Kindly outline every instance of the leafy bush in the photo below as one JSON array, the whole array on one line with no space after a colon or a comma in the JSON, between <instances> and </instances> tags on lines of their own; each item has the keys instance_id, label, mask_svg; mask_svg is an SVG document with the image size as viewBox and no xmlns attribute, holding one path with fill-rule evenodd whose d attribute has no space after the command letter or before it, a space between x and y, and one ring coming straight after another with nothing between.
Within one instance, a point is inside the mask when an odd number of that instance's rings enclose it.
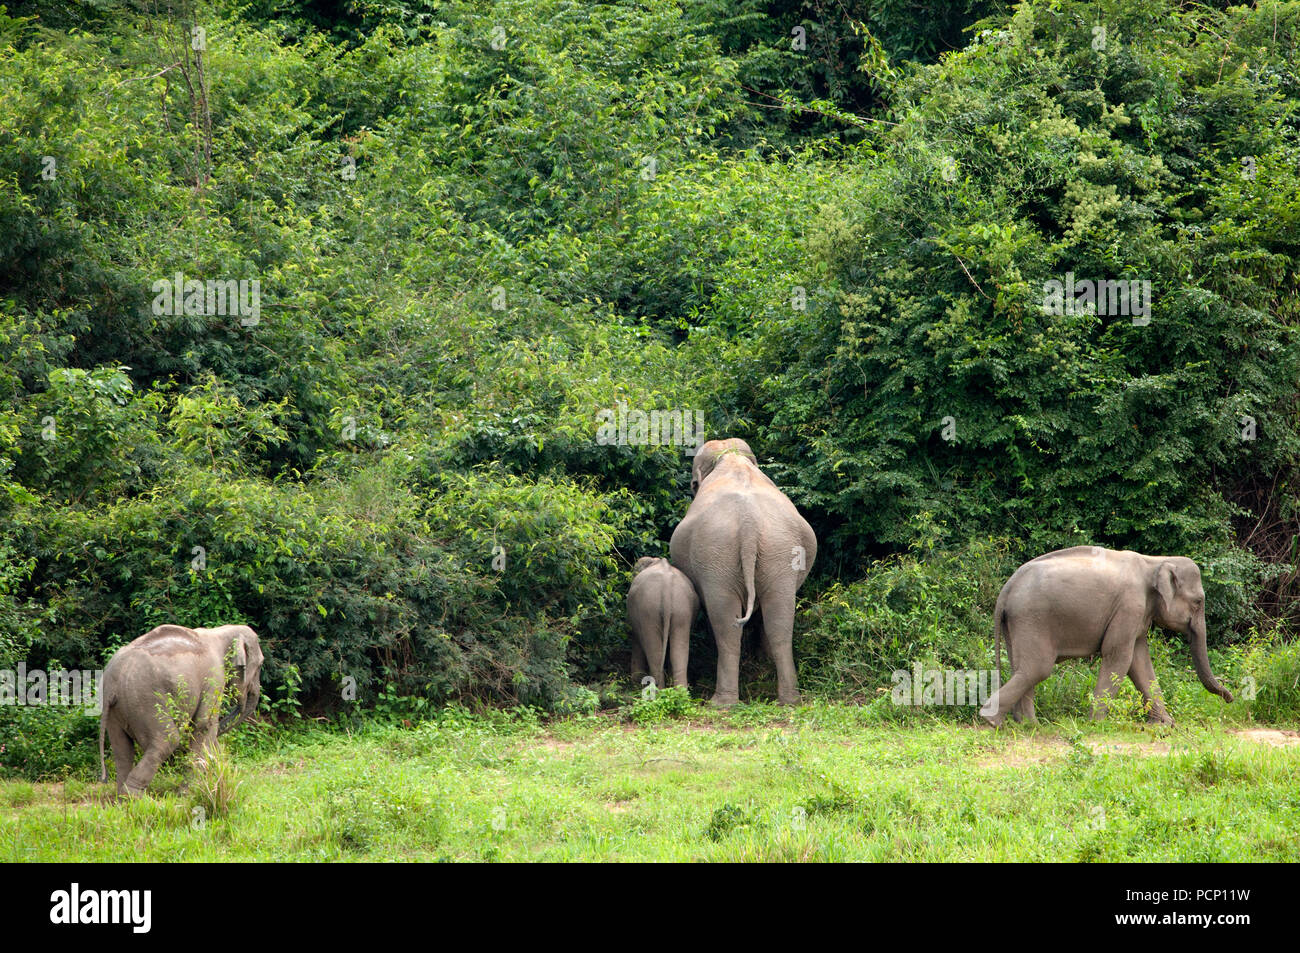
<instances>
[{"instance_id":1,"label":"leafy bush","mask_svg":"<svg viewBox=\"0 0 1300 953\"><path fill-rule=\"evenodd\" d=\"M976 540L961 549L939 549L934 532L943 528L931 523L929 530L917 524L918 542L912 553L875 562L864 579L847 585L836 583L826 589L808 609L803 623L807 628L798 636L797 651L800 683L815 693L869 702L890 688L893 671L910 671L918 664L924 669L989 670L993 662L992 608L1011 569L1005 540Z\"/></svg>"},{"instance_id":2,"label":"leafy bush","mask_svg":"<svg viewBox=\"0 0 1300 953\"><path fill-rule=\"evenodd\" d=\"M75 776L79 778L99 780L99 766L97 745L99 718L85 713L81 708L67 708L53 705L33 706L2 705L0 709L0 773L35 780L53 780Z\"/></svg>"},{"instance_id":3,"label":"leafy bush","mask_svg":"<svg viewBox=\"0 0 1300 953\"><path fill-rule=\"evenodd\" d=\"M761 824L761 819L753 815L744 807L728 802L715 810L704 833L709 840L715 843L734 833L745 831Z\"/></svg>"},{"instance_id":4,"label":"leafy bush","mask_svg":"<svg viewBox=\"0 0 1300 953\"><path fill-rule=\"evenodd\" d=\"M898 90L897 122L860 161L861 183L853 200L825 210L809 248L827 266L827 285L805 322L770 324L763 364L735 380L734 401L756 424L757 442L822 533L829 565L851 564L910 543L917 512L944 513L956 539L1008 535L1021 558L1082 541L1188 555L1225 568L1224 581L1242 589L1218 600L1213 638L1248 630L1263 570L1237 549L1236 532L1262 517L1257 474L1280 473L1279 485L1293 484L1300 443L1293 408L1300 376L1296 198L1300 190L1296 44L1300 14L1274 6L1186 12L1162 0L1144 2L1021 4L1007 22L936 65L917 70ZM1142 279L1152 283L1150 322L1085 310L1054 315L1044 307L1047 280ZM1252 543L1271 560L1292 534L1285 522L1272 520L1273 533ZM1106 23L1110 45L1096 50L1091 26ZM1222 70L1225 35L1233 58L1250 68ZM1243 155L1260 170L1252 178L1242 174Z\"/></svg>"},{"instance_id":5,"label":"leafy bush","mask_svg":"<svg viewBox=\"0 0 1300 953\"><path fill-rule=\"evenodd\" d=\"M57 510L20 516L20 540L39 561L38 590L57 624L34 640L32 657L94 659L158 623L177 621L190 624L248 622L260 631L267 659L263 677L272 695L297 687L327 708L342 702L343 678L353 678L359 699L373 705L379 675L395 682L401 694L419 693L434 700L468 696L549 705L571 696L566 645L581 631L592 652L624 634L613 624L596 625L614 600L613 585L621 578L609 553L619 519L607 502L571 484L474 475L445 475L439 493L423 500L391 476L370 472L313 492L194 470L149 497L99 511Z\"/></svg>"},{"instance_id":6,"label":"leafy bush","mask_svg":"<svg viewBox=\"0 0 1300 953\"><path fill-rule=\"evenodd\" d=\"M1259 640L1248 647L1243 666L1244 675L1253 679L1240 688L1233 684L1232 689L1240 695L1244 695L1255 718L1266 723L1294 724L1300 716L1300 642L1281 643Z\"/></svg>"},{"instance_id":7,"label":"leafy bush","mask_svg":"<svg viewBox=\"0 0 1300 953\"><path fill-rule=\"evenodd\" d=\"M673 686L642 697L633 703L628 712L628 716L633 722L642 727L653 725L666 721L690 716L695 710L695 704L686 688L682 686Z\"/></svg>"}]
</instances>

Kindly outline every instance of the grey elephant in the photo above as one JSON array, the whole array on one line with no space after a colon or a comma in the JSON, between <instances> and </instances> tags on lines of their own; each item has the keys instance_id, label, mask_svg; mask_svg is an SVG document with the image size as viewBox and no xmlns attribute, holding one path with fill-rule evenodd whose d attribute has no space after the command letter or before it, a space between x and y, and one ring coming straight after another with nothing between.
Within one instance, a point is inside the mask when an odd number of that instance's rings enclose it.
<instances>
[{"instance_id":1,"label":"grey elephant","mask_svg":"<svg viewBox=\"0 0 1300 953\"><path fill-rule=\"evenodd\" d=\"M175 752L187 735L191 753L201 761L220 733L230 730L255 711L260 695L260 672L264 658L256 632L245 624L193 629L165 623L118 649L105 668L102 687L102 708L99 741L102 781L108 781L103 751L105 736L109 738L116 770L117 794L137 797L149 785L160 765ZM235 708L223 717L219 712L224 698L229 700L227 665L233 666ZM133 765L136 746L143 752L140 763Z\"/></svg>"},{"instance_id":2,"label":"grey elephant","mask_svg":"<svg viewBox=\"0 0 1300 953\"><path fill-rule=\"evenodd\" d=\"M816 558L817 540L813 530L784 493L760 469L747 442L734 438L708 441L699 448L693 462L691 487L695 498L670 539L670 560L690 578L703 601L718 648L717 682L712 702L723 707L738 701L738 673L742 630L756 610L761 609L763 643L777 670L779 702L797 705L799 697L792 648L796 593L805 580Z\"/></svg>"},{"instance_id":3,"label":"grey elephant","mask_svg":"<svg viewBox=\"0 0 1300 953\"><path fill-rule=\"evenodd\" d=\"M1188 557L1146 555L1091 546L1078 546L1042 555L1022 565L1003 586L994 609L996 653L1000 670L1001 642L1005 637L1012 676L981 708L980 713L991 725L1000 726L1009 711L1016 720L1034 721L1034 685L1048 677L1058 659L1101 657L1101 667L1094 693L1093 719L1105 717L1107 701L1118 693L1120 679L1127 674L1147 704L1150 722L1173 724L1152 682L1154 674L1146 635L1153 624L1188 636L1197 675L1207 690L1231 703L1233 696L1212 674L1206 647L1205 599L1199 567Z\"/></svg>"},{"instance_id":4,"label":"grey elephant","mask_svg":"<svg viewBox=\"0 0 1300 953\"><path fill-rule=\"evenodd\" d=\"M665 558L643 557L634 565L634 576L627 597L628 622L633 632L632 673L634 677L649 673L658 688L665 687L665 670L670 644L674 686L688 687L687 669L691 627L699 606L699 599L689 578Z\"/></svg>"}]
</instances>

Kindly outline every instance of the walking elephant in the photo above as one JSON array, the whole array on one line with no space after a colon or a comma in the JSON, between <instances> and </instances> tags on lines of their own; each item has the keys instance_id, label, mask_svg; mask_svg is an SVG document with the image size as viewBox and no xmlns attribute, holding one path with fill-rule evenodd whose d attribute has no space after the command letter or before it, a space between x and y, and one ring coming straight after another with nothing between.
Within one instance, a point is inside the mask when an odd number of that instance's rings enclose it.
<instances>
[{"instance_id":1,"label":"walking elephant","mask_svg":"<svg viewBox=\"0 0 1300 953\"><path fill-rule=\"evenodd\" d=\"M691 627L699 606L699 600L693 585L688 577L664 558L643 557L634 566L635 573L627 596L628 620L633 632L632 672L634 677L647 673L653 678L657 687L664 688L665 665L668 659L670 643L674 686L688 687L687 668Z\"/></svg>"},{"instance_id":2,"label":"walking elephant","mask_svg":"<svg viewBox=\"0 0 1300 953\"><path fill-rule=\"evenodd\" d=\"M234 727L255 711L260 695L260 672L264 657L256 633L245 624L193 629L167 624L157 627L118 650L105 668L102 689L102 708L99 741L102 781L108 781L103 749L106 734L112 747L118 795L138 796L149 785L160 765L178 749L188 732L190 750L200 761L219 735ZM233 666L236 708L223 717L219 710L223 699L228 700L227 662ZM143 753L139 764L133 764L137 745Z\"/></svg>"},{"instance_id":3,"label":"walking elephant","mask_svg":"<svg viewBox=\"0 0 1300 953\"><path fill-rule=\"evenodd\" d=\"M1231 703L1233 696L1213 676L1207 655L1204 589L1197 564L1186 557L1154 556L1081 545L1040 556L1022 565L1003 586L994 609L996 661L1000 670L1001 642L1005 637L1012 676L981 708L980 713L991 725L1000 726L1009 710L1015 719L1034 721L1034 689L1060 659L1101 657L1100 672L1094 692L1093 719L1105 717L1107 701L1118 693L1119 681L1126 673L1143 697L1152 723L1173 724L1151 680L1155 677L1146 636L1153 624L1189 636L1196 672L1205 689Z\"/></svg>"},{"instance_id":4,"label":"walking elephant","mask_svg":"<svg viewBox=\"0 0 1300 953\"><path fill-rule=\"evenodd\" d=\"M670 541L670 560L691 579L704 604L718 647L717 681L712 703L723 706L738 702L738 668L743 625L761 608L763 643L777 670L779 702L797 705L799 697L792 650L795 597L815 561L817 546L816 535L785 494L758 468L755 457L745 440L732 439L706 441L698 450L693 462L691 487L695 497Z\"/></svg>"}]
</instances>

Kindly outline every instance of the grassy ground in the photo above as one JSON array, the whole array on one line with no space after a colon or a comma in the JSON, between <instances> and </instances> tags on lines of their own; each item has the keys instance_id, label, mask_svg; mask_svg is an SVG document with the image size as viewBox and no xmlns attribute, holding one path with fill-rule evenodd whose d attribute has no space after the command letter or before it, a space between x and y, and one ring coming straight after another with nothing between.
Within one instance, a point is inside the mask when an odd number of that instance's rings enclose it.
<instances>
[{"instance_id":1,"label":"grassy ground","mask_svg":"<svg viewBox=\"0 0 1300 953\"><path fill-rule=\"evenodd\" d=\"M224 795L182 790L180 767L165 769L149 798L114 804L109 785L0 781L0 861L47 860L572 860L1219 861L1300 860L1300 733L1227 724L1156 729L1119 719L1099 724L1070 721L998 732L919 718L904 724L881 722L870 708L822 704L791 710L751 703L724 713L691 707L686 716L640 726L608 714L541 723L529 712L473 716L453 708L412 727L370 726L356 732L280 729L236 732L225 778L204 777Z\"/></svg>"}]
</instances>

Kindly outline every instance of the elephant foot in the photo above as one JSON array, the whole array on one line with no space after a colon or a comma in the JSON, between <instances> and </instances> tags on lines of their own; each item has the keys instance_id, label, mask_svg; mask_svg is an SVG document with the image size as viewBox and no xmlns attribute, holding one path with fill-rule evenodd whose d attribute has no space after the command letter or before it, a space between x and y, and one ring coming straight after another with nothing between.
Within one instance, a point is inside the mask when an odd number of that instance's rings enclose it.
<instances>
[{"instance_id":1,"label":"elephant foot","mask_svg":"<svg viewBox=\"0 0 1300 953\"><path fill-rule=\"evenodd\" d=\"M738 695L716 693L710 698L710 703L713 707L722 708L728 708L738 704Z\"/></svg>"},{"instance_id":2,"label":"elephant foot","mask_svg":"<svg viewBox=\"0 0 1300 953\"><path fill-rule=\"evenodd\" d=\"M1166 714L1157 714L1153 712L1146 719L1149 724L1170 726L1174 726L1174 720Z\"/></svg>"},{"instance_id":3,"label":"elephant foot","mask_svg":"<svg viewBox=\"0 0 1300 953\"><path fill-rule=\"evenodd\" d=\"M1002 727L1007 713L991 703L995 701L996 695L994 699L990 699L979 711L979 715L983 719L986 726L992 728L998 728Z\"/></svg>"},{"instance_id":4,"label":"elephant foot","mask_svg":"<svg viewBox=\"0 0 1300 953\"><path fill-rule=\"evenodd\" d=\"M778 694L778 703L784 705L797 706L801 704L801 697L800 692L796 692L784 694Z\"/></svg>"}]
</instances>

